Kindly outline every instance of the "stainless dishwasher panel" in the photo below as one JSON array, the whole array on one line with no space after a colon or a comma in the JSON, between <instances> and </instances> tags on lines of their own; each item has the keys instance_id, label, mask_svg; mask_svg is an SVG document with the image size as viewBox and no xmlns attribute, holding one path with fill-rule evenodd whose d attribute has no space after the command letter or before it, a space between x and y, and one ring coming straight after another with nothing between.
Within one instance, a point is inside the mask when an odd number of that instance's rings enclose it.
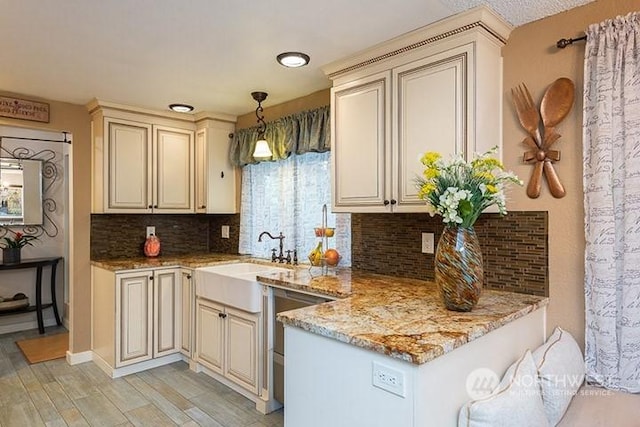
<instances>
[{"instance_id":1,"label":"stainless dishwasher panel","mask_svg":"<svg viewBox=\"0 0 640 427\"><path fill-rule=\"evenodd\" d=\"M277 288L273 288L274 302L274 317L278 313L319 304L330 301L330 299ZM282 323L274 319L274 362L273 370L274 374L274 395L275 399L284 404L284 367L285 363L284 344L284 327Z\"/></svg>"}]
</instances>

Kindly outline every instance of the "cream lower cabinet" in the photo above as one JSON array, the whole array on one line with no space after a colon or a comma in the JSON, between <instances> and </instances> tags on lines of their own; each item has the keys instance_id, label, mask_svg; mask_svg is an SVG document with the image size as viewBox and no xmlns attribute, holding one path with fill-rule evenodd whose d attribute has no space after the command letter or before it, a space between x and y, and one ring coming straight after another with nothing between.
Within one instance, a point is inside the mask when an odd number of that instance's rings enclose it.
<instances>
[{"instance_id":1,"label":"cream lower cabinet","mask_svg":"<svg viewBox=\"0 0 640 427\"><path fill-rule=\"evenodd\" d=\"M419 158L427 151L437 151L445 157L455 153L467 158L501 144L502 90L502 61L500 49L508 32L508 26L482 8L470 12L405 35L350 58L328 65L324 70L334 82L331 92L332 160L332 211L337 212L426 212L425 203L419 199L415 181L424 170Z\"/></svg>"},{"instance_id":2,"label":"cream lower cabinet","mask_svg":"<svg viewBox=\"0 0 640 427\"><path fill-rule=\"evenodd\" d=\"M208 119L198 122L198 128L196 132L196 171L195 192L196 196L195 209L197 213L237 213L236 188L236 168L231 165L229 157L230 140L235 128L235 123Z\"/></svg>"},{"instance_id":3,"label":"cream lower cabinet","mask_svg":"<svg viewBox=\"0 0 640 427\"><path fill-rule=\"evenodd\" d=\"M95 362L104 370L113 377L124 375L181 359L181 323L182 298L180 286L180 269L175 268L163 269L149 269L118 273L92 266L92 347Z\"/></svg>"},{"instance_id":4,"label":"cream lower cabinet","mask_svg":"<svg viewBox=\"0 0 640 427\"><path fill-rule=\"evenodd\" d=\"M180 349L181 353L189 358L192 358L194 329L195 325L195 290L193 272L191 269L181 269L181 299L182 303L181 318L181 345Z\"/></svg>"},{"instance_id":5,"label":"cream lower cabinet","mask_svg":"<svg viewBox=\"0 0 640 427\"><path fill-rule=\"evenodd\" d=\"M207 300L198 298L196 305L197 316L196 349L196 358L197 362L251 392L257 395L259 390L258 381L258 371L259 327L261 319L260 313L250 313Z\"/></svg>"}]
</instances>

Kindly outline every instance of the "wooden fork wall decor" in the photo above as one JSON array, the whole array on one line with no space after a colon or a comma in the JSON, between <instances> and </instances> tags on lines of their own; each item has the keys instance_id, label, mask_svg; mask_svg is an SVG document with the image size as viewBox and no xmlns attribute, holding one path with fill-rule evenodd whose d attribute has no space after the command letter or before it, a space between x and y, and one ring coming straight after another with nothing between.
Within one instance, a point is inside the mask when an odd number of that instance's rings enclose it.
<instances>
[{"instance_id":1,"label":"wooden fork wall decor","mask_svg":"<svg viewBox=\"0 0 640 427\"><path fill-rule=\"evenodd\" d=\"M540 196L542 173L544 172L552 197L563 198L566 192L552 164L560 160L560 151L549 149L561 136L554 128L567 116L573 105L575 93L574 83L569 78L559 78L549 86L543 96L539 110L534 102L528 89L524 83L511 90L513 102L520 122L529 135L522 142L531 149L524 153L523 161L528 162L534 162L534 168L527 189L527 195L531 198L536 198ZM540 123L542 118L543 131L541 134Z\"/></svg>"}]
</instances>

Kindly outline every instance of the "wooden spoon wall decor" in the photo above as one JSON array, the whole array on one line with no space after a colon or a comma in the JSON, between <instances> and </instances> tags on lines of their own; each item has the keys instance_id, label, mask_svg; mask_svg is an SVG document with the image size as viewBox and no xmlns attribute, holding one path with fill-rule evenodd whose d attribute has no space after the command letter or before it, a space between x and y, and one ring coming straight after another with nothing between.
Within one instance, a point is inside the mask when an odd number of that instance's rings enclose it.
<instances>
[{"instance_id":1,"label":"wooden spoon wall decor","mask_svg":"<svg viewBox=\"0 0 640 427\"><path fill-rule=\"evenodd\" d=\"M574 82L567 78L559 78L548 87L543 96L539 113L525 84L523 83L512 90L512 98L520 123L529 135L522 142L532 149L524 153L523 161L528 162L534 162L534 167L527 189L527 195L531 198L537 198L540 194L542 173L544 173L551 195L556 198L561 198L565 196L566 192L552 164L560 160L560 151L549 149L562 136L555 131L555 127L567 116L573 106L575 90ZM543 133L540 132L540 119L542 117Z\"/></svg>"}]
</instances>

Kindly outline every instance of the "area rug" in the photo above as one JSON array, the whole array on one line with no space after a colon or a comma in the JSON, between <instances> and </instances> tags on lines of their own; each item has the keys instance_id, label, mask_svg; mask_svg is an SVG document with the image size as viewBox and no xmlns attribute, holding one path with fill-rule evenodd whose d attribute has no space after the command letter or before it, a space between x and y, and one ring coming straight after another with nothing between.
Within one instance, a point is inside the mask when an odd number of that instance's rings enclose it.
<instances>
[{"instance_id":1,"label":"area rug","mask_svg":"<svg viewBox=\"0 0 640 427\"><path fill-rule=\"evenodd\" d=\"M68 347L69 336L67 331L64 333L31 339L18 341L16 343L30 364L33 364L41 362L65 357Z\"/></svg>"}]
</instances>

